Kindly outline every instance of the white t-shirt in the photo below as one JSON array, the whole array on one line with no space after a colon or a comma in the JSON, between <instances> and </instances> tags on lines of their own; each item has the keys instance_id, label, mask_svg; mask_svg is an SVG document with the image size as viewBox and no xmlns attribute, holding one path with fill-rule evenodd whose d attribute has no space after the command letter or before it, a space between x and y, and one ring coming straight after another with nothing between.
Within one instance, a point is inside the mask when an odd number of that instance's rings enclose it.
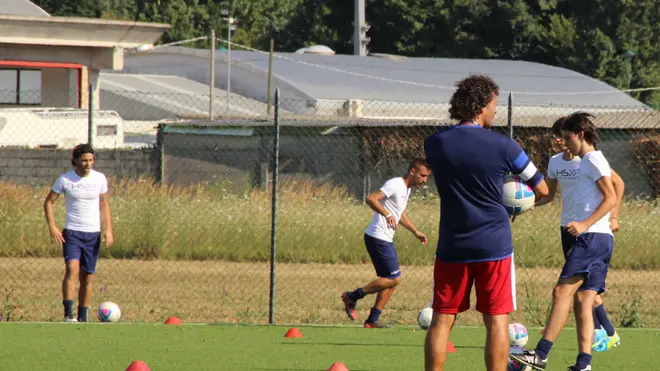
<instances>
[{"instance_id":1,"label":"white t-shirt","mask_svg":"<svg viewBox=\"0 0 660 371\"><path fill-rule=\"evenodd\" d=\"M578 221L584 221L596 210L603 200L604 196L595 182L604 176L611 177L611 169L609 163L603 155L601 151L593 151L586 154L582 159L579 166L579 174L574 191L574 203L580 207L575 209L578 213L577 218ZM604 233L612 235L609 220L610 213L608 212L605 216L588 228L584 233Z\"/></svg>"},{"instance_id":2,"label":"white t-shirt","mask_svg":"<svg viewBox=\"0 0 660 371\"><path fill-rule=\"evenodd\" d=\"M53 191L59 194L64 194L65 199L66 215L64 227L66 229L84 232L101 232L100 207L100 195L107 193L108 189L106 176L98 171L91 170L89 176L81 177L73 170L59 176L52 188Z\"/></svg>"},{"instance_id":3,"label":"white t-shirt","mask_svg":"<svg viewBox=\"0 0 660 371\"><path fill-rule=\"evenodd\" d=\"M563 152L551 157L548 166L548 178L557 180L560 190L562 198L561 226L566 226L569 222L577 221L580 214L580 205L577 199L577 193L574 191L578 184L580 169L581 157L575 156L569 161L563 160Z\"/></svg>"},{"instance_id":4,"label":"white t-shirt","mask_svg":"<svg viewBox=\"0 0 660 371\"><path fill-rule=\"evenodd\" d=\"M387 181L380 189L384 194L387 197L381 201L381 205L393 216L398 224L401 217L407 206L408 199L410 194L410 190L401 176ZM395 230L387 226L387 222L385 217L379 213L375 212L371 221L365 232L369 236L393 243Z\"/></svg>"}]
</instances>

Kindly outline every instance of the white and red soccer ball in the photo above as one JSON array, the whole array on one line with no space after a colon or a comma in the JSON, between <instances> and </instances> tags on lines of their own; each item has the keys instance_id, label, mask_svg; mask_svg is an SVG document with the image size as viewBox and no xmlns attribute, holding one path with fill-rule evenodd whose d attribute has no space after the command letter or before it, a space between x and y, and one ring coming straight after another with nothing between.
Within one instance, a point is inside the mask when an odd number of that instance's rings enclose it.
<instances>
[{"instance_id":1,"label":"white and red soccer ball","mask_svg":"<svg viewBox=\"0 0 660 371\"><path fill-rule=\"evenodd\" d=\"M112 302L104 302L99 305L97 316L100 322L118 322L121 317L121 311L118 305Z\"/></svg>"},{"instance_id":2,"label":"white and red soccer ball","mask_svg":"<svg viewBox=\"0 0 660 371\"><path fill-rule=\"evenodd\" d=\"M523 347L527 344L528 340L528 333L526 327L519 323L510 323L508 331L509 333L510 345L519 347Z\"/></svg>"}]
</instances>

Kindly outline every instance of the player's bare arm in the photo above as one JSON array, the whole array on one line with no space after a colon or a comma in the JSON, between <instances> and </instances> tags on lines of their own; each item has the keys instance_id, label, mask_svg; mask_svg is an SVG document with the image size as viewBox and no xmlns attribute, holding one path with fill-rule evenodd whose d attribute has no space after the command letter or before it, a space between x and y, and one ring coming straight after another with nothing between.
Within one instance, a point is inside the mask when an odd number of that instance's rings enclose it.
<instances>
[{"instance_id":1,"label":"player's bare arm","mask_svg":"<svg viewBox=\"0 0 660 371\"><path fill-rule=\"evenodd\" d=\"M428 239L426 235L417 229L408 218L407 216L407 212L404 212L401 217L399 223L401 225L407 229L414 234L416 238L418 238L423 245L425 245L428 243Z\"/></svg>"},{"instance_id":2,"label":"player's bare arm","mask_svg":"<svg viewBox=\"0 0 660 371\"><path fill-rule=\"evenodd\" d=\"M109 203L108 194L106 193L100 195L100 211L102 224L104 228L103 237L106 243L106 247L110 248L114 244L114 239L113 228L111 218L111 213Z\"/></svg>"},{"instance_id":3,"label":"player's bare arm","mask_svg":"<svg viewBox=\"0 0 660 371\"><path fill-rule=\"evenodd\" d=\"M48 194L44 203L44 207L45 215L49 228L49 233L52 239L56 242L61 246L65 242L62 233L57 226L55 221L54 212L54 205L55 201L59 198L59 194L51 190Z\"/></svg>"},{"instance_id":4,"label":"player's bare arm","mask_svg":"<svg viewBox=\"0 0 660 371\"><path fill-rule=\"evenodd\" d=\"M615 207L617 202L614 187L611 178L607 176L603 176L596 181L597 186L603 195L603 200L593 213L588 218L581 222L572 222L567 225L567 229L571 234L576 236L582 233L603 217Z\"/></svg>"},{"instance_id":5,"label":"player's bare arm","mask_svg":"<svg viewBox=\"0 0 660 371\"><path fill-rule=\"evenodd\" d=\"M536 196L537 201L546 197L549 195L549 188L547 183L545 179L542 179L541 181L536 184L533 188L533 190Z\"/></svg>"},{"instance_id":6,"label":"player's bare arm","mask_svg":"<svg viewBox=\"0 0 660 371\"><path fill-rule=\"evenodd\" d=\"M544 205L549 203L553 201L556 195L556 193L558 189L558 183L557 179L547 178L546 177L546 181L548 190L548 195L539 199L535 202L535 207Z\"/></svg>"},{"instance_id":7,"label":"player's bare arm","mask_svg":"<svg viewBox=\"0 0 660 371\"><path fill-rule=\"evenodd\" d=\"M624 195L625 188L625 184L623 180L617 172L613 169L611 169L611 178L612 182L616 195L616 205L612 210L610 216L610 227L613 232L618 232L619 229L618 216L619 209Z\"/></svg>"},{"instance_id":8,"label":"player's bare arm","mask_svg":"<svg viewBox=\"0 0 660 371\"><path fill-rule=\"evenodd\" d=\"M373 210L378 213L386 217L388 227L393 228L391 229L396 229L397 225L396 221L393 215L389 212L382 206L381 201L386 198L385 194L380 190L379 190L367 196L366 200L366 204Z\"/></svg>"}]
</instances>

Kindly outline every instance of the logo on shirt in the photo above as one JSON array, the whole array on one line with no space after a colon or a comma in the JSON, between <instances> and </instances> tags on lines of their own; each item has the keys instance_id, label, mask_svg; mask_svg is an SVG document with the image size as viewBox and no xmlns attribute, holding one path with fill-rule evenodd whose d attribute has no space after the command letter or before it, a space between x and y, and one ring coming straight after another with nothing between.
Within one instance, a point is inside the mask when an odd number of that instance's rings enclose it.
<instances>
[{"instance_id":1,"label":"logo on shirt","mask_svg":"<svg viewBox=\"0 0 660 371\"><path fill-rule=\"evenodd\" d=\"M70 183L71 189L87 190L90 189L94 189L96 188L96 184L75 183L72 183L71 185Z\"/></svg>"},{"instance_id":2,"label":"logo on shirt","mask_svg":"<svg viewBox=\"0 0 660 371\"><path fill-rule=\"evenodd\" d=\"M579 169L573 169L569 168L567 169L562 169L557 171L557 175L560 176L567 178L573 178L578 176L579 174Z\"/></svg>"}]
</instances>

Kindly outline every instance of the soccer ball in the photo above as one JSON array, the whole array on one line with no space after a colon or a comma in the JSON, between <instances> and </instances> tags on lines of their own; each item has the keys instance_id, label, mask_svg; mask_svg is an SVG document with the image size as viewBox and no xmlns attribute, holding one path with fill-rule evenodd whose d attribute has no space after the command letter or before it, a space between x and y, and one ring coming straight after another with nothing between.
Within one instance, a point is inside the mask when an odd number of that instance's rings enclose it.
<instances>
[{"instance_id":1,"label":"soccer ball","mask_svg":"<svg viewBox=\"0 0 660 371\"><path fill-rule=\"evenodd\" d=\"M519 215L529 210L534 206L535 200L535 193L522 179L514 175L507 175L505 179L502 192L502 202L506 209L509 215Z\"/></svg>"},{"instance_id":2,"label":"soccer ball","mask_svg":"<svg viewBox=\"0 0 660 371\"><path fill-rule=\"evenodd\" d=\"M121 316L121 311L118 305L112 302L105 302L99 305L98 312L98 317L99 321L104 322L118 322Z\"/></svg>"},{"instance_id":3,"label":"soccer ball","mask_svg":"<svg viewBox=\"0 0 660 371\"><path fill-rule=\"evenodd\" d=\"M510 345L521 347L523 347L527 344L528 340L528 333L526 328L522 324L518 323L510 323L509 326L509 333Z\"/></svg>"},{"instance_id":4,"label":"soccer ball","mask_svg":"<svg viewBox=\"0 0 660 371\"><path fill-rule=\"evenodd\" d=\"M433 315L433 309L430 307L424 307L418 314L418 323L421 328L425 330L428 329L431 323Z\"/></svg>"}]
</instances>

